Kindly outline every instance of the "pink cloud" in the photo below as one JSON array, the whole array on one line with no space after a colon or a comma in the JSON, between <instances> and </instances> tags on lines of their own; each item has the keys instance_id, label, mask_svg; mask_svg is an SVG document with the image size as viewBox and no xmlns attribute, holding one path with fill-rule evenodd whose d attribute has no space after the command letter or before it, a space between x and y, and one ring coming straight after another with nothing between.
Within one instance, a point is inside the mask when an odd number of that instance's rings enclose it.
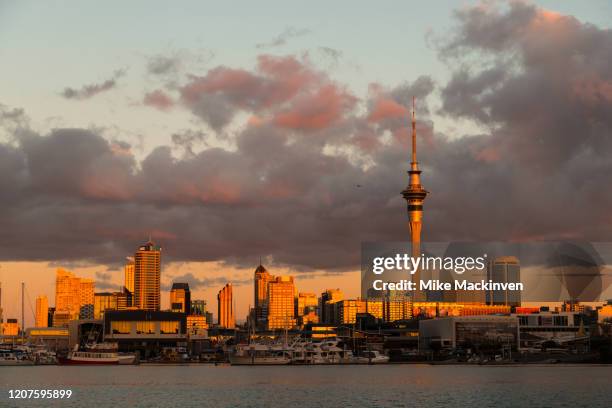
<instances>
[{"instance_id":1,"label":"pink cloud","mask_svg":"<svg viewBox=\"0 0 612 408\"><path fill-rule=\"evenodd\" d=\"M171 108L175 104L171 97L161 90L156 90L145 94L143 100L143 104L149 106L165 111Z\"/></svg>"},{"instance_id":2,"label":"pink cloud","mask_svg":"<svg viewBox=\"0 0 612 408\"><path fill-rule=\"evenodd\" d=\"M384 97L380 97L374 102L374 106L368 117L368 121L373 122L379 122L388 119L404 117L409 117L409 112L406 108L395 101L391 99Z\"/></svg>"},{"instance_id":3,"label":"pink cloud","mask_svg":"<svg viewBox=\"0 0 612 408\"><path fill-rule=\"evenodd\" d=\"M274 117L273 121L276 125L287 128L306 130L319 130L327 127L339 121L343 116L345 112L353 108L357 100L356 98L345 91L339 89L331 83L318 89L315 93L298 98L289 109L279 113Z\"/></svg>"}]
</instances>

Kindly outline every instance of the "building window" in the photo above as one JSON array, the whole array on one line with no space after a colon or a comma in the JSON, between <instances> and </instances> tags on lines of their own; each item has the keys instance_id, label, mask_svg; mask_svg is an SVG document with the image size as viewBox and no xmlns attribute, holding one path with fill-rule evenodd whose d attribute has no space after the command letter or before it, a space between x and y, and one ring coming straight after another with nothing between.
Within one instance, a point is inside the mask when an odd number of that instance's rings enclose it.
<instances>
[{"instance_id":1,"label":"building window","mask_svg":"<svg viewBox=\"0 0 612 408\"><path fill-rule=\"evenodd\" d=\"M146 321L140 321L136 322L136 330L137 334L155 334L155 331L154 322Z\"/></svg>"},{"instance_id":2,"label":"building window","mask_svg":"<svg viewBox=\"0 0 612 408\"><path fill-rule=\"evenodd\" d=\"M160 333L163 334L178 334L179 332L179 322L177 321L164 321L160 322Z\"/></svg>"},{"instance_id":3,"label":"building window","mask_svg":"<svg viewBox=\"0 0 612 408\"><path fill-rule=\"evenodd\" d=\"M111 330L112 334L130 334L131 330L131 322L125 321L112 321L111 324Z\"/></svg>"}]
</instances>

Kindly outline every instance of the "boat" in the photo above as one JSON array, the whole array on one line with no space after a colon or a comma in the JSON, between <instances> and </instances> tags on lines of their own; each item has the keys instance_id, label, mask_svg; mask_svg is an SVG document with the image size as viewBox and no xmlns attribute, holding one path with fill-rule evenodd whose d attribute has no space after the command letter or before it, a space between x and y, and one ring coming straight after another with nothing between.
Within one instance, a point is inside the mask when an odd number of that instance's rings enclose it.
<instances>
[{"instance_id":1,"label":"boat","mask_svg":"<svg viewBox=\"0 0 612 408\"><path fill-rule=\"evenodd\" d=\"M292 351L292 364L347 364L353 362L353 356L352 351L348 350L340 346L340 341L335 338L326 339L322 341L313 341L310 339L305 339L299 338L291 345Z\"/></svg>"},{"instance_id":2,"label":"boat","mask_svg":"<svg viewBox=\"0 0 612 408\"><path fill-rule=\"evenodd\" d=\"M360 364L385 364L389 362L389 357L383 354L376 350L370 350L363 352L363 354L354 358L354 362Z\"/></svg>"},{"instance_id":3,"label":"boat","mask_svg":"<svg viewBox=\"0 0 612 408\"><path fill-rule=\"evenodd\" d=\"M13 349L0 349L0 366L29 366L34 365L34 362L29 354L21 350Z\"/></svg>"},{"instance_id":4,"label":"boat","mask_svg":"<svg viewBox=\"0 0 612 408\"><path fill-rule=\"evenodd\" d=\"M240 344L236 345L233 351L229 356L230 365L285 365L291 363L291 350L286 346L282 345L268 344L251 343L249 344Z\"/></svg>"},{"instance_id":5,"label":"boat","mask_svg":"<svg viewBox=\"0 0 612 408\"><path fill-rule=\"evenodd\" d=\"M125 365L138 364L138 360L136 354L128 353L119 353L117 350L117 343L95 343L85 347L85 349L81 351L76 344L74 350L69 353L67 357L60 357L58 360L60 365Z\"/></svg>"}]
</instances>

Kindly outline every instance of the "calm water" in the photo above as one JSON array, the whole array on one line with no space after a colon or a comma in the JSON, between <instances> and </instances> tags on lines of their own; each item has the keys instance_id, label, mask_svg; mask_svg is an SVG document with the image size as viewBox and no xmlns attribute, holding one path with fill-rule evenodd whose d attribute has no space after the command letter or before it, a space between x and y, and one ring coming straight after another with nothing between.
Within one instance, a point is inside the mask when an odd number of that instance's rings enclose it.
<instances>
[{"instance_id":1,"label":"calm water","mask_svg":"<svg viewBox=\"0 0 612 408\"><path fill-rule=\"evenodd\" d=\"M321 406L346 407L459 406L492 406L496 408L521 406L552 407L612 406L612 366L514 366L510 367L401 365L373 366L322 366L242 367L199 365L181 366L143 366L67 367L50 366L28 367L0 367L1 396L0 406L116 407L272 407L291 406L310 407ZM71 400L8 400L8 389L15 389L69 388L74 392Z\"/></svg>"}]
</instances>

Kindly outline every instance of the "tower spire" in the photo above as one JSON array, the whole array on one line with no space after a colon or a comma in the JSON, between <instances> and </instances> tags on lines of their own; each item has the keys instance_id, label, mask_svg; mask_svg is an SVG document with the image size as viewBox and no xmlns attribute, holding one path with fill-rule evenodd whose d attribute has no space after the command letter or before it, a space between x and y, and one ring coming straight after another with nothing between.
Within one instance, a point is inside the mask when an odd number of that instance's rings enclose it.
<instances>
[{"instance_id":1,"label":"tower spire","mask_svg":"<svg viewBox=\"0 0 612 408\"><path fill-rule=\"evenodd\" d=\"M411 164L414 169L415 165L418 167L417 157L416 134L416 127L415 104L415 98L413 95L412 104L412 159Z\"/></svg>"},{"instance_id":2,"label":"tower spire","mask_svg":"<svg viewBox=\"0 0 612 408\"><path fill-rule=\"evenodd\" d=\"M416 132L416 119L415 98L413 97L411 122L412 128L412 158L408 172L409 176L409 181L408 185L401 193L407 203L407 209L409 220L408 224L410 235L412 257L419 257L421 254L420 247L423 210L423 203L428 193L421 184L420 177L421 172L418 166L417 157ZM418 289L413 295L413 299L417 301L424 301L424 293ZM418 283L420 279L420 269L412 277L413 281Z\"/></svg>"}]
</instances>

